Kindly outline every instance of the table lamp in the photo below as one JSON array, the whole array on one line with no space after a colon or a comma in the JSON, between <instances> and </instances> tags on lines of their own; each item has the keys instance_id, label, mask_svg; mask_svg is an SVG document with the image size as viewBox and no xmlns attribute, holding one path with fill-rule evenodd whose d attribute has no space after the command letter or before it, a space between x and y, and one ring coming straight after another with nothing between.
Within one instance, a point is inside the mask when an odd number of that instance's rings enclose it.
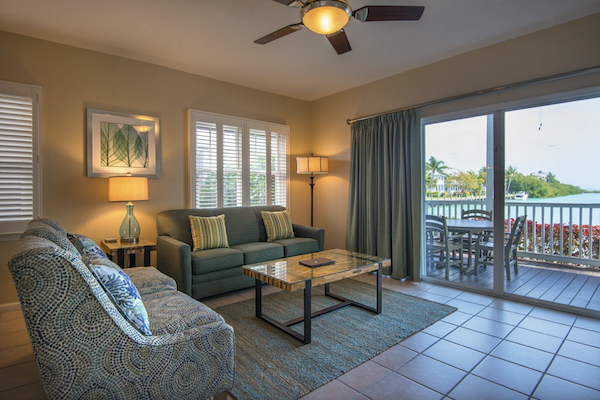
<instances>
[{"instance_id":1,"label":"table lamp","mask_svg":"<svg viewBox=\"0 0 600 400\"><path fill-rule=\"evenodd\" d=\"M313 225L313 203L314 179L314 174L325 174L329 172L328 165L328 157L320 156L314 156L311 152L311 156L297 157L297 174L310 174L311 198L311 228Z\"/></svg>"},{"instance_id":2,"label":"table lamp","mask_svg":"<svg viewBox=\"0 0 600 400\"><path fill-rule=\"evenodd\" d=\"M128 244L134 244L139 242L140 226L133 213L133 201L143 201L148 200L148 182L146 177L133 177L130 172L125 176L109 177L109 202L126 201L127 213L119 229L121 243Z\"/></svg>"}]
</instances>

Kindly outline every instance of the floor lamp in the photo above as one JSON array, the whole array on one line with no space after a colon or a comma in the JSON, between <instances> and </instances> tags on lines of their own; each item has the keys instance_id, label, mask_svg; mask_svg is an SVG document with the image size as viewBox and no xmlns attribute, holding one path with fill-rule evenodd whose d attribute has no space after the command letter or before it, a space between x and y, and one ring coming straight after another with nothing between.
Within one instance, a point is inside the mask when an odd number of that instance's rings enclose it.
<instances>
[{"instance_id":1,"label":"floor lamp","mask_svg":"<svg viewBox=\"0 0 600 400\"><path fill-rule=\"evenodd\" d=\"M329 172L328 165L328 157L320 156L314 156L311 152L311 156L297 157L297 174L310 174L311 200L311 228L313 225L313 203L314 179L314 174L325 174Z\"/></svg>"}]
</instances>

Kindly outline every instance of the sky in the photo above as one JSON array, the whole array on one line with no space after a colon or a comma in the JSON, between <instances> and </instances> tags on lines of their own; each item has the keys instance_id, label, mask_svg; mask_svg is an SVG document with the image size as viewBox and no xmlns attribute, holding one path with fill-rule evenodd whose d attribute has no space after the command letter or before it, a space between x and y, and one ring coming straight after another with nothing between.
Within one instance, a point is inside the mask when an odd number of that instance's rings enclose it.
<instances>
[{"instance_id":1,"label":"sky","mask_svg":"<svg viewBox=\"0 0 600 400\"><path fill-rule=\"evenodd\" d=\"M507 112L505 121L506 129L506 167L513 166L521 173L527 175L541 171L545 173L552 172L560 182L574 185L589 190L600 190L600 163L596 162L600 159L600 98L591 99ZM481 116L429 125L426 126L426 161L431 156L443 161L449 167L464 171L479 171L485 164L487 116Z\"/></svg>"}]
</instances>

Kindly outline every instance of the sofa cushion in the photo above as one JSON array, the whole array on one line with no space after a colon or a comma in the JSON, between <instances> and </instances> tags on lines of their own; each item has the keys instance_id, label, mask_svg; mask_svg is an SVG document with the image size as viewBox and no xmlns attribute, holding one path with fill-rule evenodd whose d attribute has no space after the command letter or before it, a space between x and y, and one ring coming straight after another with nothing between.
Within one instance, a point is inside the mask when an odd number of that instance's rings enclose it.
<instances>
[{"instance_id":1,"label":"sofa cushion","mask_svg":"<svg viewBox=\"0 0 600 400\"><path fill-rule=\"evenodd\" d=\"M309 238L295 237L296 238L278 240L273 242L284 246L284 256L287 257L317 252L319 251L319 244L317 240Z\"/></svg>"},{"instance_id":2,"label":"sofa cushion","mask_svg":"<svg viewBox=\"0 0 600 400\"><path fill-rule=\"evenodd\" d=\"M190 215L200 216L204 217L217 215L210 209L178 209L160 212L157 216L157 234L160 236L168 236L181 242L186 243L193 249L193 243L191 235L191 226L189 218Z\"/></svg>"},{"instance_id":3,"label":"sofa cushion","mask_svg":"<svg viewBox=\"0 0 600 400\"><path fill-rule=\"evenodd\" d=\"M147 306L150 323L150 327L154 335L163 335L186 331L191 328L196 328L216 323L220 324L224 321L222 317L207 306L178 291L167 291L163 292L158 292L144 297L144 302Z\"/></svg>"},{"instance_id":4,"label":"sofa cushion","mask_svg":"<svg viewBox=\"0 0 600 400\"><path fill-rule=\"evenodd\" d=\"M231 247L244 253L244 264L252 264L276 259L284 257L283 247L277 243L258 242L248 243L233 246Z\"/></svg>"},{"instance_id":5,"label":"sofa cushion","mask_svg":"<svg viewBox=\"0 0 600 400\"><path fill-rule=\"evenodd\" d=\"M226 217L226 225L229 244L231 246L240 244L260 241L259 226L255 215L251 207L224 207L212 209L215 215L224 214Z\"/></svg>"},{"instance_id":6,"label":"sofa cushion","mask_svg":"<svg viewBox=\"0 0 600 400\"><path fill-rule=\"evenodd\" d=\"M206 217L190 216L191 232L194 245L192 250L194 251L218 248L229 248L224 214L213 217Z\"/></svg>"},{"instance_id":7,"label":"sofa cushion","mask_svg":"<svg viewBox=\"0 0 600 400\"><path fill-rule=\"evenodd\" d=\"M144 335L151 335L150 326L147 311L143 303L140 295L135 286L127 275L115 264L111 265L103 262L102 264L97 263L89 265L90 269L113 302L126 319Z\"/></svg>"},{"instance_id":8,"label":"sofa cushion","mask_svg":"<svg viewBox=\"0 0 600 400\"><path fill-rule=\"evenodd\" d=\"M264 211L261 212L262 217L266 229L268 242L272 242L276 240L292 238L294 237L294 233L290 217L288 212L285 210L283 211L278 211L274 212Z\"/></svg>"},{"instance_id":9,"label":"sofa cushion","mask_svg":"<svg viewBox=\"0 0 600 400\"><path fill-rule=\"evenodd\" d=\"M231 248L220 248L218 249L212 249L194 252L191 253L192 273L195 275L211 272L234 267L241 266L244 262L244 256L241 251Z\"/></svg>"}]
</instances>

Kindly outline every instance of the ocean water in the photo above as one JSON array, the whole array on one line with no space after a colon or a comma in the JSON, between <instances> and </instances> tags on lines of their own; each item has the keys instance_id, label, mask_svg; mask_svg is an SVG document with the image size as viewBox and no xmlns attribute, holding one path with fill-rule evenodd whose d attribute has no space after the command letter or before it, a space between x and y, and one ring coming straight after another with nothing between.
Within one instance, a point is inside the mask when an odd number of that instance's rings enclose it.
<instances>
[{"instance_id":1,"label":"ocean water","mask_svg":"<svg viewBox=\"0 0 600 400\"><path fill-rule=\"evenodd\" d=\"M538 223L557 223L581 225L600 225L600 193L585 193L587 194L574 195L544 199L536 199L530 198L523 201L510 201L506 203L505 210L506 215L512 218L519 215L527 214L527 220L534 220Z\"/></svg>"},{"instance_id":2,"label":"ocean water","mask_svg":"<svg viewBox=\"0 0 600 400\"><path fill-rule=\"evenodd\" d=\"M586 194L572 195L566 196L553 198L543 199L537 199L529 198L523 202L549 203L555 203L578 204L595 204L600 205L600 193L584 193Z\"/></svg>"}]
</instances>

